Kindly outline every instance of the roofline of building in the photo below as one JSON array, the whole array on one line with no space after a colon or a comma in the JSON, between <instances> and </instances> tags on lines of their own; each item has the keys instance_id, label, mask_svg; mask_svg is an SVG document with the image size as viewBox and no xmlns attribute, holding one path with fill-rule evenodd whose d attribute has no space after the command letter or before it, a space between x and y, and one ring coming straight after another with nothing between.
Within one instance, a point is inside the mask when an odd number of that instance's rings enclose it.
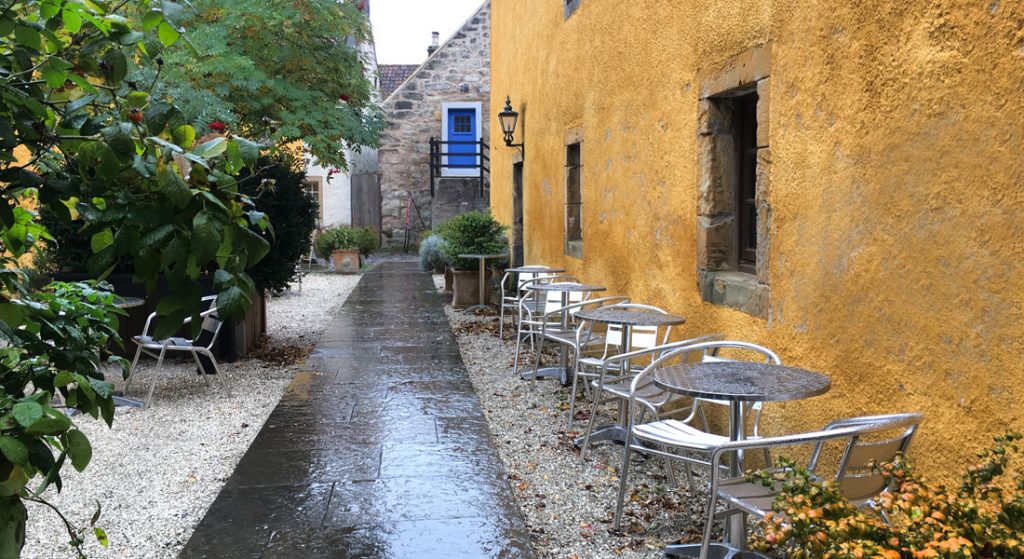
<instances>
[{"instance_id":1,"label":"roofline of building","mask_svg":"<svg viewBox=\"0 0 1024 559\"><path fill-rule=\"evenodd\" d=\"M386 103L405 86L407 82L417 75L433 58L446 49L454 38L476 17L490 4L490 0L485 0L457 29L453 34L449 37L423 62L411 73L385 98L381 101L381 105Z\"/></svg>"}]
</instances>

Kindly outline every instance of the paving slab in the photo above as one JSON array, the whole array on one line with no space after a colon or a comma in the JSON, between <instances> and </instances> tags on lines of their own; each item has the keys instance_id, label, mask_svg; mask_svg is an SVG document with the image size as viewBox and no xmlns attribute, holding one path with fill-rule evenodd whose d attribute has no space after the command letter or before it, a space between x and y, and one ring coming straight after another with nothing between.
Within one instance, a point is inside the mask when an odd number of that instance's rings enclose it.
<instances>
[{"instance_id":1,"label":"paving slab","mask_svg":"<svg viewBox=\"0 0 1024 559\"><path fill-rule=\"evenodd\" d=\"M519 511L443 309L443 297L434 290L432 278L411 261L387 261L363 276L305 364L309 370L298 373L180 555L186 559L210 558L491 558L530 559L534 557L523 517Z\"/></svg>"}]
</instances>

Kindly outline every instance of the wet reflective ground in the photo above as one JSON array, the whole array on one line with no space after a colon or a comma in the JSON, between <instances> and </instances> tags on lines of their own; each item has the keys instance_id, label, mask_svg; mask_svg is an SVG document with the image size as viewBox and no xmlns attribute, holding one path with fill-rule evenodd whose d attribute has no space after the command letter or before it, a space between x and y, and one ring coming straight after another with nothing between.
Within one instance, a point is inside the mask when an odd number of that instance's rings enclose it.
<instances>
[{"instance_id":1,"label":"wet reflective ground","mask_svg":"<svg viewBox=\"0 0 1024 559\"><path fill-rule=\"evenodd\" d=\"M183 558L532 558L526 529L489 436L488 429L443 310L443 300L428 274L419 271L414 262L384 262L361 280L309 359L310 371L298 374L183 550Z\"/></svg>"}]
</instances>

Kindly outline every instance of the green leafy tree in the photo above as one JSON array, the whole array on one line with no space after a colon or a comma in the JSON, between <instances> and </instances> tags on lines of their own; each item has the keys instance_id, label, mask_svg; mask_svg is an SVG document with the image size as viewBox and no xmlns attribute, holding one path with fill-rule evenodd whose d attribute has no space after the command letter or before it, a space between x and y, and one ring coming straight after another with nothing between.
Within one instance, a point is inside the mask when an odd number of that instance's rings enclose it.
<instances>
[{"instance_id":1,"label":"green leafy tree","mask_svg":"<svg viewBox=\"0 0 1024 559\"><path fill-rule=\"evenodd\" d=\"M66 407L113 422L112 387L100 371L100 349L116 339L117 312L112 295L102 283L53 284L40 291L33 290L19 264L51 237L25 198L67 223L74 223L79 235L89 240L91 253L85 265L100 280L121 264L131 268L135 281L154 288L158 278L165 278L170 293L159 303L156 337L170 335L186 316L197 317L200 309L199 274L213 270L220 314L227 319L242 317L256 290L245 270L264 257L270 246L261 234L270 223L239 190L234 175L257 160L261 146L238 136L208 135L198 138L194 125L168 97L150 95L165 63L158 53L181 38L183 7L167 0L0 0L0 341L0 557L18 557L25 540L26 501L47 504L42 495L49 486L61 490L61 470L67 462L81 471L93 454L88 441L64 412ZM84 528L63 517L72 544L78 550L90 531L105 545L107 536L95 525L98 514ZM141 82L129 78L145 66L157 68L152 80ZM140 27L132 26L123 13L142 14ZM113 357L108 361L126 373L125 361Z\"/></svg>"},{"instance_id":2,"label":"green leafy tree","mask_svg":"<svg viewBox=\"0 0 1024 559\"><path fill-rule=\"evenodd\" d=\"M163 73L172 79L162 81L161 90L169 92L177 99L184 99L186 111L215 130L225 123L233 123L242 133L281 148L300 140L323 165L347 168L343 147L376 146L383 122L379 108L371 100L372 85L364 73L365 62L354 44L368 39L368 19L357 2L332 0L193 0L194 9L179 13L188 28L193 49L177 48L165 51Z\"/></svg>"}]
</instances>

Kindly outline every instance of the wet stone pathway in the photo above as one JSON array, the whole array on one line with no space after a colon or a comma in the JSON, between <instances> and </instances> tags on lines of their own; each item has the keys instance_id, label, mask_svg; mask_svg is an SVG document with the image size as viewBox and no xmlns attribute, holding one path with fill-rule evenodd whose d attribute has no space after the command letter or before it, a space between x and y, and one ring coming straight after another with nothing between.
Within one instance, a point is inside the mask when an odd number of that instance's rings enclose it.
<instances>
[{"instance_id":1,"label":"wet stone pathway","mask_svg":"<svg viewBox=\"0 0 1024 559\"><path fill-rule=\"evenodd\" d=\"M365 274L321 339L309 361L309 371L298 374L185 547L181 558L517 558L533 558L525 525L489 435L488 428L443 309L443 297L436 292L431 277L412 262L385 262Z\"/></svg>"}]
</instances>

